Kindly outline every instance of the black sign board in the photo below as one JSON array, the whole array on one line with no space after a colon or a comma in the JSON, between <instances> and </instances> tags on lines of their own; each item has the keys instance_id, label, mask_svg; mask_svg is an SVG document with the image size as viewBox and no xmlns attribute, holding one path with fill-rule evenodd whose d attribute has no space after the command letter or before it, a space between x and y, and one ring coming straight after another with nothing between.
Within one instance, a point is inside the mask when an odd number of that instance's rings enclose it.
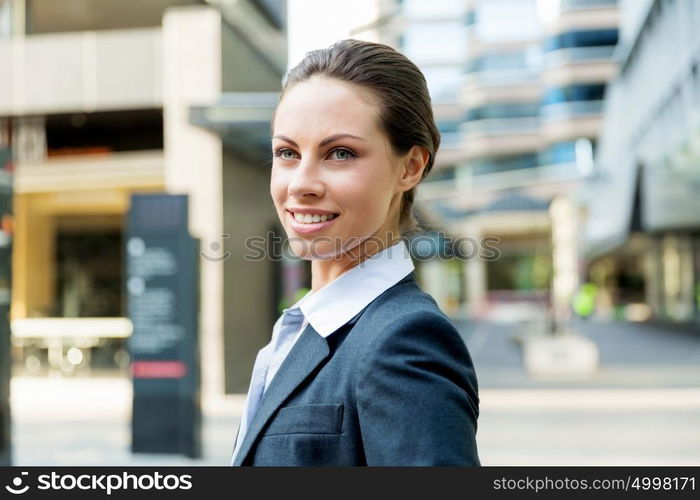
<instances>
[{"instance_id":1,"label":"black sign board","mask_svg":"<svg viewBox=\"0 0 700 500\"><path fill-rule=\"evenodd\" d=\"M125 282L128 314L133 324L133 332L129 342L133 383L132 434L132 452L183 454L194 459L201 456L200 370L198 332L199 276L199 243L187 231L188 207L187 195L149 194L133 194L131 200L125 256L127 273Z\"/></svg>"},{"instance_id":2,"label":"black sign board","mask_svg":"<svg viewBox=\"0 0 700 500\"><path fill-rule=\"evenodd\" d=\"M12 187L11 155L9 149L0 148L0 291L0 466L11 465L12 458L11 435L10 390L11 366L11 335L9 321L11 290L11 239Z\"/></svg>"}]
</instances>

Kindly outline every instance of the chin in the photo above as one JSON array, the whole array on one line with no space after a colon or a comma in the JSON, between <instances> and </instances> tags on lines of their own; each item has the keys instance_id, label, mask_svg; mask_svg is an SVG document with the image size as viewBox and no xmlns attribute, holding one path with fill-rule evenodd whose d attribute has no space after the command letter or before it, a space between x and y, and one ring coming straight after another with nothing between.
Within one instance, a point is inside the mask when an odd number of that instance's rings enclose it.
<instances>
[{"instance_id":1,"label":"chin","mask_svg":"<svg viewBox=\"0 0 700 500\"><path fill-rule=\"evenodd\" d=\"M301 238L288 235L289 237L289 244L291 252L299 258L305 260L326 260L334 258L337 254L337 249L334 248L331 242L324 242L312 246L313 240L305 240Z\"/></svg>"}]
</instances>

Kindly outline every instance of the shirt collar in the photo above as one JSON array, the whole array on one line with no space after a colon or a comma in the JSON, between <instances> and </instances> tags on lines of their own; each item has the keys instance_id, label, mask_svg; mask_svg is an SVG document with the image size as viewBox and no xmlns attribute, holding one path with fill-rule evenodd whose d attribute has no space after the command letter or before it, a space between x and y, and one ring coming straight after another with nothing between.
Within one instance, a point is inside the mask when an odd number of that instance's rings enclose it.
<instances>
[{"instance_id":1,"label":"shirt collar","mask_svg":"<svg viewBox=\"0 0 700 500\"><path fill-rule=\"evenodd\" d=\"M346 323L382 293L405 277L415 269L404 239L378 252L342 274L316 292L310 291L295 304L284 312L300 308L305 318L318 333L325 338Z\"/></svg>"}]
</instances>

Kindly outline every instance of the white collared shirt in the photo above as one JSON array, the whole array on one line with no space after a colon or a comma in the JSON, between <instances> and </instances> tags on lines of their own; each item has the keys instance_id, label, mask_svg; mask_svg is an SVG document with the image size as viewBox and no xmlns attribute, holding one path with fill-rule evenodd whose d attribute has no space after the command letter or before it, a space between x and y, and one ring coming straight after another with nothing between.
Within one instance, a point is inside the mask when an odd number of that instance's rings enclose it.
<instances>
[{"instance_id":1,"label":"white collared shirt","mask_svg":"<svg viewBox=\"0 0 700 500\"><path fill-rule=\"evenodd\" d=\"M262 396L299 337L309 323L318 334L325 338L349 321L372 301L415 269L404 239L378 252L345 272L315 292L311 290L292 306L286 309L274 325L271 342L260 350L256 359L250 386L232 459L232 465ZM283 329L283 323L294 324L293 330Z\"/></svg>"}]
</instances>

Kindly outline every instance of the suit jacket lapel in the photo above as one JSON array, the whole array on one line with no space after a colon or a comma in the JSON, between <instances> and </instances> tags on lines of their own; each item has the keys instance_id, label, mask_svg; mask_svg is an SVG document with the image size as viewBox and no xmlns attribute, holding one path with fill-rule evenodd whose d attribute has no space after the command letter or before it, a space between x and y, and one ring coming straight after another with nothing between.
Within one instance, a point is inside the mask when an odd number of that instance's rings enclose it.
<instances>
[{"instance_id":1,"label":"suit jacket lapel","mask_svg":"<svg viewBox=\"0 0 700 500\"><path fill-rule=\"evenodd\" d=\"M234 461L234 465L241 465L251 449L253 444L268 421L279 407L290 395L314 370L329 355L330 351L327 341L308 324L280 367L263 396L256 413L249 426L240 449Z\"/></svg>"},{"instance_id":2,"label":"suit jacket lapel","mask_svg":"<svg viewBox=\"0 0 700 500\"><path fill-rule=\"evenodd\" d=\"M256 413L249 426L240 449L234 460L233 466L240 466L244 461L260 433L275 412L291 394L330 354L330 350L327 340L318 333L309 323L275 375L260 402ZM346 323L343 327L350 327L355 324L367 308L365 307ZM396 284L415 280L415 272L414 270Z\"/></svg>"}]
</instances>

